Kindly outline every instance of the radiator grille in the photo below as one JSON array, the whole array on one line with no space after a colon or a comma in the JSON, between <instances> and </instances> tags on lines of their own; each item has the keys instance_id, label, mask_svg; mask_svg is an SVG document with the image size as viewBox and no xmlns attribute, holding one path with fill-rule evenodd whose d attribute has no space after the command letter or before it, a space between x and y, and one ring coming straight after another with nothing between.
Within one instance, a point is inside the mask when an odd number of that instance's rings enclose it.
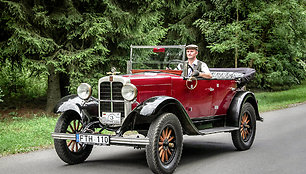
<instances>
[{"instance_id":1,"label":"radiator grille","mask_svg":"<svg viewBox=\"0 0 306 174\"><path fill-rule=\"evenodd\" d=\"M109 81L100 83L100 115L102 115L102 112L119 112L121 113L121 117L125 117L124 98L122 97L121 90L123 86L124 85L120 82L107 82Z\"/></svg>"}]
</instances>

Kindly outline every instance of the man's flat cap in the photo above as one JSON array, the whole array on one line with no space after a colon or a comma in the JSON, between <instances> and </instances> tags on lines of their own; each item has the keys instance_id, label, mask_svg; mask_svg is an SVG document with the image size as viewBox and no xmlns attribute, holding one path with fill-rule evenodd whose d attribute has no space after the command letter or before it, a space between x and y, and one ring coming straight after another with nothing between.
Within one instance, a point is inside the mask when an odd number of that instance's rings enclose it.
<instances>
[{"instance_id":1,"label":"man's flat cap","mask_svg":"<svg viewBox=\"0 0 306 174\"><path fill-rule=\"evenodd\" d=\"M191 45L187 45L185 48L187 49L185 50L192 49L198 50L198 46L193 44L189 44Z\"/></svg>"}]
</instances>

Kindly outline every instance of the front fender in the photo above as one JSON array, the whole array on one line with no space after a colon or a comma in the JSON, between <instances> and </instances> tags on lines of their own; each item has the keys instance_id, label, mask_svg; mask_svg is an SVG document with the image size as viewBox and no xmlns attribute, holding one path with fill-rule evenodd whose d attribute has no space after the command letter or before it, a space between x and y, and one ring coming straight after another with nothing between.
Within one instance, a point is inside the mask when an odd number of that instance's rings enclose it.
<instances>
[{"instance_id":1,"label":"front fender","mask_svg":"<svg viewBox=\"0 0 306 174\"><path fill-rule=\"evenodd\" d=\"M184 130L186 134L193 135L198 135L199 133L198 129L195 126L192 122L184 108L182 104L176 99L172 97L166 96L156 96L151 98L150 98L145 101L137 106L127 117L124 122L121 128L121 131L125 131L129 129L138 129L136 128L148 129L149 125L160 115L163 113L169 112L170 113L174 113L179 119Z\"/></svg>"},{"instance_id":2,"label":"front fender","mask_svg":"<svg viewBox=\"0 0 306 174\"><path fill-rule=\"evenodd\" d=\"M73 95L66 96L59 100L55 107L54 108L53 112L56 113L63 113L67 111L73 111L77 113L83 120L85 116L84 114L91 117L97 117L98 115L98 100L93 97L90 97L86 102L77 96L78 95L73 94Z\"/></svg>"}]
</instances>

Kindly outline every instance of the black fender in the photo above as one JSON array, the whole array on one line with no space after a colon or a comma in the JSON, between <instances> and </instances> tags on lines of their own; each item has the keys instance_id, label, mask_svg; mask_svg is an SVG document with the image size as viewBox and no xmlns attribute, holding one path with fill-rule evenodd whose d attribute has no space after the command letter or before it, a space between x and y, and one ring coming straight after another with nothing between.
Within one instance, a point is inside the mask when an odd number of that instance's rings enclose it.
<instances>
[{"instance_id":1,"label":"black fender","mask_svg":"<svg viewBox=\"0 0 306 174\"><path fill-rule=\"evenodd\" d=\"M53 112L56 113L64 113L68 111L73 111L79 115L82 120L84 120L86 116L91 118L92 117L98 117L98 101L96 98L92 97L91 97L87 100L86 101L78 97L78 95L74 94L73 95L69 95L64 97L58 101L58 102L54 108Z\"/></svg>"},{"instance_id":2,"label":"black fender","mask_svg":"<svg viewBox=\"0 0 306 174\"><path fill-rule=\"evenodd\" d=\"M241 111L242 107L245 102L248 102L254 107L256 115L256 120L261 121L263 121L263 118L259 116L258 106L254 93L253 93L249 91L238 91L235 95L232 100L229 108L227 112L228 117L227 118L227 125L230 126L239 126L234 124L238 123L237 122L233 120L230 119L233 118L238 118L239 115ZM234 117L235 116L237 117Z\"/></svg>"},{"instance_id":3,"label":"black fender","mask_svg":"<svg viewBox=\"0 0 306 174\"><path fill-rule=\"evenodd\" d=\"M192 122L189 116L181 103L176 99L172 97L166 96L157 96L150 98L140 104L135 108L133 110L126 118L123 123L120 131L123 133L128 130L146 129L147 130L152 122L160 115L163 113L167 112L172 113L176 115L180 121L184 131L184 133L191 135L198 135L199 133L198 129L195 126Z\"/></svg>"}]
</instances>

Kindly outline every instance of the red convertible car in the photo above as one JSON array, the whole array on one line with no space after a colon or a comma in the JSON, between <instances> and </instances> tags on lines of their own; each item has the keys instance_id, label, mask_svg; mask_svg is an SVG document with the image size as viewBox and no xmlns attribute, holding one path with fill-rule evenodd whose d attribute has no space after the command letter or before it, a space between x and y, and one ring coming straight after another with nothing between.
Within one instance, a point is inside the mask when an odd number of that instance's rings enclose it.
<instances>
[{"instance_id":1,"label":"red convertible car","mask_svg":"<svg viewBox=\"0 0 306 174\"><path fill-rule=\"evenodd\" d=\"M188 66L185 60L185 46L181 45L174 46L131 46L130 59L127 63L127 74L121 75L113 69L108 76L103 77L98 80L98 98L91 96L92 89L89 84L83 83L78 87L77 94L63 97L54 108L54 113L61 113L52 136L54 140L55 149L59 157L68 164L75 164L83 162L90 154L94 145L108 146L113 145L123 145L146 149L146 157L148 165L154 173L173 173L180 161L183 147L183 135L204 135L222 132L230 132L234 146L239 150L246 150L250 148L255 138L257 120L262 121L258 111L257 102L253 93L245 90L244 86L255 75L255 70L248 68L229 69L225 68L210 68L213 79L206 79L199 77L187 77L187 70ZM129 136L124 133L131 131L138 136ZM183 65L183 70L176 70L179 64ZM111 135L105 134L106 130L115 132Z\"/></svg>"}]
</instances>

